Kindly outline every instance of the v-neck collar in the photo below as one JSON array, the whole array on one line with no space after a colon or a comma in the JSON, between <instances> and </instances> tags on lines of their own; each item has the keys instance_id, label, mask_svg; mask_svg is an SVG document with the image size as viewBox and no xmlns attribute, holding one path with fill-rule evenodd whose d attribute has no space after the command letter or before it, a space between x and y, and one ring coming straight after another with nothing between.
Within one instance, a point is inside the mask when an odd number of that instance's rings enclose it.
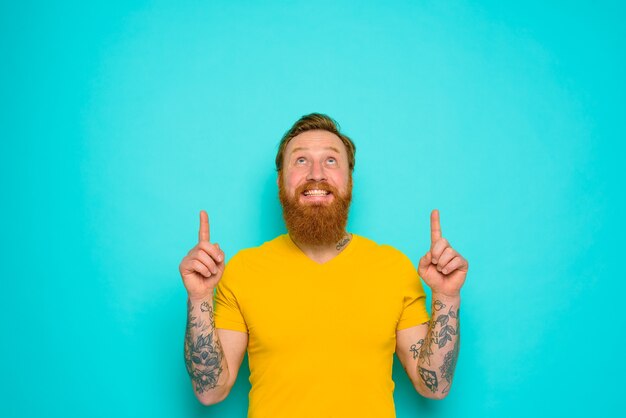
<instances>
[{"instance_id":1,"label":"v-neck collar","mask_svg":"<svg viewBox=\"0 0 626 418\"><path fill-rule=\"evenodd\" d=\"M283 240L288 248L290 253L294 256L304 260L304 262L318 268L326 268L327 266L336 264L348 256L354 249L355 245L360 239L360 237L352 232L352 238L346 247L341 252L331 259L324 263L319 263L308 257L292 240L288 233L283 235Z\"/></svg>"}]
</instances>

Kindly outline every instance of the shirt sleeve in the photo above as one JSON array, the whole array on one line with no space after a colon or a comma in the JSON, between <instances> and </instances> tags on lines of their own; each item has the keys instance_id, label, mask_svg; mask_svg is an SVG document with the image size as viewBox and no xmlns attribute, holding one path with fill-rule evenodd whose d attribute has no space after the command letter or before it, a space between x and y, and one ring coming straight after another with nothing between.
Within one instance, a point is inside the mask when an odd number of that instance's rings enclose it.
<instances>
[{"instance_id":1,"label":"shirt sleeve","mask_svg":"<svg viewBox=\"0 0 626 418\"><path fill-rule=\"evenodd\" d=\"M400 285L402 293L403 307L401 316L397 324L396 330L400 330L425 323L431 318L426 308L426 296L419 276L416 269L408 258L404 256L405 260L402 264L400 273L401 281Z\"/></svg>"},{"instance_id":2,"label":"shirt sleeve","mask_svg":"<svg viewBox=\"0 0 626 418\"><path fill-rule=\"evenodd\" d=\"M248 333L248 328L246 323L237 297L238 295L237 286L245 277L242 273L239 261L236 256L228 262L223 275L217 286L215 297L215 306L214 310L215 326L217 328L239 331Z\"/></svg>"}]
</instances>

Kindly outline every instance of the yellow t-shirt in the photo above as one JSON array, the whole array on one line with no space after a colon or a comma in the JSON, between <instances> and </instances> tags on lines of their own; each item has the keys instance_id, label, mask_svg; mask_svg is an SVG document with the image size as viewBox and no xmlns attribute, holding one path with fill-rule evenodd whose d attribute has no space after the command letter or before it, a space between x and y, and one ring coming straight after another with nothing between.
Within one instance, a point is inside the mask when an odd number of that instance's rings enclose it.
<instances>
[{"instance_id":1,"label":"yellow t-shirt","mask_svg":"<svg viewBox=\"0 0 626 418\"><path fill-rule=\"evenodd\" d=\"M392 365L396 339L396 331L426 322L429 318L425 305L425 295L416 269L404 254L390 246L380 245L357 234L339 255L325 264L318 264L307 257L286 233L258 247L242 250L231 259L217 287L215 309L215 327L249 333L248 349L251 389L249 396L248 418L298 418L395 417L393 394Z\"/></svg>"}]
</instances>

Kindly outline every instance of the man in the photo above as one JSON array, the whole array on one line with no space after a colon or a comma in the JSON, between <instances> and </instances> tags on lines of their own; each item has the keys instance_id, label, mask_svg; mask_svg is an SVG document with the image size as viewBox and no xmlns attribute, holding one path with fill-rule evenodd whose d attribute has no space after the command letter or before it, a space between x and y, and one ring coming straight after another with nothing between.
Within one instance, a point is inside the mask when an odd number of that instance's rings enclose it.
<instances>
[{"instance_id":1,"label":"man","mask_svg":"<svg viewBox=\"0 0 626 418\"><path fill-rule=\"evenodd\" d=\"M205 405L217 403L227 396L234 383L246 349L249 357L251 387L249 418L314 417L394 417L392 363L394 350L418 393L428 398L442 399L449 391L459 351L459 315L460 291L468 270L468 262L442 237L438 210L431 212L431 247L419 261L417 273L408 258L397 250L345 231L351 197L355 147L328 116L314 113L302 117L282 138L276 160L279 195L288 232L258 247L241 251L225 265L225 256L219 245L210 242L208 215L201 210L199 242L180 263L180 272L188 293L188 320L185 341L185 361L196 396ZM431 320L425 307L425 296L419 277L432 289Z\"/></svg>"}]
</instances>

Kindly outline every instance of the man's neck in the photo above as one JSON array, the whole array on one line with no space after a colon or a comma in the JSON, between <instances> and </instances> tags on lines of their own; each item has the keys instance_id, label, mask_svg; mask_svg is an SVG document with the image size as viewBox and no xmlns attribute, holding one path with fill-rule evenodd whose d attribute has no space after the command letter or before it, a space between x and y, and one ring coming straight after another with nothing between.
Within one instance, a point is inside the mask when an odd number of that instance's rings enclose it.
<instances>
[{"instance_id":1,"label":"man's neck","mask_svg":"<svg viewBox=\"0 0 626 418\"><path fill-rule=\"evenodd\" d=\"M344 250L352 240L352 234L346 232L342 238L336 244L316 246L303 244L297 241L292 238L293 241L300 250L310 259L319 264L323 264L331 260Z\"/></svg>"}]
</instances>

